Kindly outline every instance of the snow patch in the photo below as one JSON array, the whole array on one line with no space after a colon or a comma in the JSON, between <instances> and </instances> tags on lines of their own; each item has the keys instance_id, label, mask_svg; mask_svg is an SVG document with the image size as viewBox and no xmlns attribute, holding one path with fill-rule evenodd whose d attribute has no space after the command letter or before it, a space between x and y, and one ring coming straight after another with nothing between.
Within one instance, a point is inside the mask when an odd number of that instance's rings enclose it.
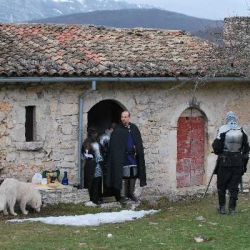
<instances>
[{"instance_id":1,"label":"snow patch","mask_svg":"<svg viewBox=\"0 0 250 250\"><path fill-rule=\"evenodd\" d=\"M130 221L144 217L146 215L153 214L159 212L158 210L151 210L147 211L143 210L139 211L125 210L118 212L109 212L93 214L80 215L70 216L48 217L31 218L27 219L19 219L7 220L10 222L23 222L27 221L34 222L41 222L47 224L59 225L80 226L97 226L101 224L114 223L119 223L127 221Z\"/></svg>"},{"instance_id":2,"label":"snow patch","mask_svg":"<svg viewBox=\"0 0 250 250\"><path fill-rule=\"evenodd\" d=\"M60 14L64 14L59 10L57 9L53 9L54 11Z\"/></svg>"}]
</instances>

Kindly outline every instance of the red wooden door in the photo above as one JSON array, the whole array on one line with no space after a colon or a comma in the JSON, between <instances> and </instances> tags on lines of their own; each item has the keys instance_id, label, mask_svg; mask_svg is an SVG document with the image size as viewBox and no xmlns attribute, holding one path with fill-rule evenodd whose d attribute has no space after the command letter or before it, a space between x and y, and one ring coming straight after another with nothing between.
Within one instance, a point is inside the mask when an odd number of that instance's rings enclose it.
<instances>
[{"instance_id":1,"label":"red wooden door","mask_svg":"<svg viewBox=\"0 0 250 250\"><path fill-rule=\"evenodd\" d=\"M203 116L193 116L191 111L191 116L179 117L178 121L177 140L177 188L185 187L202 185L203 183L204 164L205 136L205 125Z\"/></svg>"}]
</instances>

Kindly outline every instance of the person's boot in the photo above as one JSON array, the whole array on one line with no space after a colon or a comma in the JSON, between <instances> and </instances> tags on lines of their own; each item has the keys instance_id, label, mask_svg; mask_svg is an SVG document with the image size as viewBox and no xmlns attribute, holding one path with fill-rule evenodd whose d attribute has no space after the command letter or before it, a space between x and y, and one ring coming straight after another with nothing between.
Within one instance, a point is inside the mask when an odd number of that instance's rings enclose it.
<instances>
[{"instance_id":1,"label":"person's boot","mask_svg":"<svg viewBox=\"0 0 250 250\"><path fill-rule=\"evenodd\" d=\"M129 198L133 201L138 202L138 198L136 197L134 193L135 187L136 179L129 179L128 182L128 198Z\"/></svg>"},{"instance_id":2,"label":"person's boot","mask_svg":"<svg viewBox=\"0 0 250 250\"><path fill-rule=\"evenodd\" d=\"M120 198L119 202L123 205L126 205L127 204L126 193L126 181L124 178L122 181L122 188L120 192Z\"/></svg>"},{"instance_id":3,"label":"person's boot","mask_svg":"<svg viewBox=\"0 0 250 250\"><path fill-rule=\"evenodd\" d=\"M121 198L121 190L117 189L114 189L114 195L117 202L119 202Z\"/></svg>"},{"instance_id":4,"label":"person's boot","mask_svg":"<svg viewBox=\"0 0 250 250\"><path fill-rule=\"evenodd\" d=\"M92 192L93 194L92 190L92 186L88 188L90 200L91 202L93 200L93 196Z\"/></svg>"},{"instance_id":5,"label":"person's boot","mask_svg":"<svg viewBox=\"0 0 250 250\"><path fill-rule=\"evenodd\" d=\"M226 214L226 211L225 206L219 206L218 210L220 214L224 214L222 215Z\"/></svg>"},{"instance_id":6,"label":"person's boot","mask_svg":"<svg viewBox=\"0 0 250 250\"><path fill-rule=\"evenodd\" d=\"M231 215L235 215L236 213L236 212L235 208L229 208L229 212Z\"/></svg>"},{"instance_id":7,"label":"person's boot","mask_svg":"<svg viewBox=\"0 0 250 250\"><path fill-rule=\"evenodd\" d=\"M102 177L101 176L98 182L98 187L99 185L98 192L98 204L102 204L103 203L103 199L102 197L103 191L102 193L103 189L102 187L103 181Z\"/></svg>"},{"instance_id":8,"label":"person's boot","mask_svg":"<svg viewBox=\"0 0 250 250\"><path fill-rule=\"evenodd\" d=\"M220 195L219 197L218 195L219 201L219 208L218 209L219 213L224 215L225 213L226 215L225 203L226 205L226 196L224 195Z\"/></svg>"},{"instance_id":9,"label":"person's boot","mask_svg":"<svg viewBox=\"0 0 250 250\"><path fill-rule=\"evenodd\" d=\"M236 200L238 199L230 197L229 202L229 212L231 215L235 215L236 213L236 209L235 211L236 205Z\"/></svg>"},{"instance_id":10,"label":"person's boot","mask_svg":"<svg viewBox=\"0 0 250 250\"><path fill-rule=\"evenodd\" d=\"M101 203L100 200L101 196L100 192L101 178L102 177L97 177L93 179L92 184L92 190L91 201L96 204L100 204Z\"/></svg>"}]
</instances>

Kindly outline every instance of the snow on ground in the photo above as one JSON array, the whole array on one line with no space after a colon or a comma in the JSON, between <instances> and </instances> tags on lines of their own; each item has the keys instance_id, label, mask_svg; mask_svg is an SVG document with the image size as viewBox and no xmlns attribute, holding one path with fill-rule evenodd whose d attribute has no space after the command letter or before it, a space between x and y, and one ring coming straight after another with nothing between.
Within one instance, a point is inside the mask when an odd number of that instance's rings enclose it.
<instances>
[{"instance_id":1,"label":"snow on ground","mask_svg":"<svg viewBox=\"0 0 250 250\"><path fill-rule=\"evenodd\" d=\"M110 223L119 223L127 221L130 221L144 217L145 215L157 213L159 211L155 210L151 210L147 211L143 210L139 211L125 210L123 210L119 212L106 212L94 214L79 215L71 216L48 217L31 218L27 219L17 219L7 220L10 222L23 222L27 221L34 222L42 222L46 224L60 225L79 226L97 226L101 224Z\"/></svg>"}]
</instances>

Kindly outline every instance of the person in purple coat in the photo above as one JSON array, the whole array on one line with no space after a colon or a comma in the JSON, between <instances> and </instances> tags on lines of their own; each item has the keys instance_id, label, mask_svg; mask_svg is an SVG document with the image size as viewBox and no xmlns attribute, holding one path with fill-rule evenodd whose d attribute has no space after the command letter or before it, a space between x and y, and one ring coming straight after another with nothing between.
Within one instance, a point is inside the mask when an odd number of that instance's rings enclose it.
<instances>
[{"instance_id":1,"label":"person in purple coat","mask_svg":"<svg viewBox=\"0 0 250 250\"><path fill-rule=\"evenodd\" d=\"M108 157L107 168L107 186L120 190L120 195L116 199L122 204L126 204L128 198L134 201L138 201L137 197L134 194L136 179L140 179L140 186L142 187L147 185L146 180L146 171L144 155L144 151L143 144L140 131L136 125L130 122L130 112L126 110L121 113L121 124L117 125L111 136L110 141Z\"/></svg>"}]
</instances>

